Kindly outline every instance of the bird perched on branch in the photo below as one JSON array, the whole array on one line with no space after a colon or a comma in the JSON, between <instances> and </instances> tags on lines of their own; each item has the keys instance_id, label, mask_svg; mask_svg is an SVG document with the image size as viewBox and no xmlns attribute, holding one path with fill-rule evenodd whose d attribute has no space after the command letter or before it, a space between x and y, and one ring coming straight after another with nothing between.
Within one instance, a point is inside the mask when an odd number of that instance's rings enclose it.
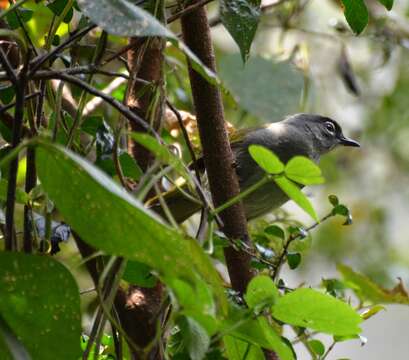
<instances>
[{"instance_id":1,"label":"bird perched on branch","mask_svg":"<svg viewBox=\"0 0 409 360\"><path fill-rule=\"evenodd\" d=\"M277 155L284 164L295 156L304 156L318 163L321 156L327 153L339 145L345 146L360 147L359 143L344 136L340 125L332 119L318 115L302 113L287 117L282 121L269 124L262 127L240 130L231 136L231 146L235 160L235 168L239 181L241 192L265 177L265 171L258 166L251 156L248 150L250 145L261 145L267 148ZM261 216L282 205L289 200L288 196L272 181L251 193L243 199L245 213L248 220ZM193 201L191 197L185 195L190 192L186 187L183 192L176 188L167 192L163 196L172 214L177 222L182 222L201 209L200 203ZM157 199L153 199L147 204L151 209L163 216L163 211ZM204 171L203 160L199 159L198 166Z\"/></svg>"}]
</instances>

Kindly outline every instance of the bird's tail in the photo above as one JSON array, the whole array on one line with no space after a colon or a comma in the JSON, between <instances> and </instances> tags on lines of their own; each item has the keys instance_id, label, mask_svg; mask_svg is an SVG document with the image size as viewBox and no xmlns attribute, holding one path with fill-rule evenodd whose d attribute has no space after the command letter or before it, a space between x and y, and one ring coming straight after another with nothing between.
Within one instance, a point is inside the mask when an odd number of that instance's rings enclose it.
<instances>
[{"instance_id":1,"label":"bird's tail","mask_svg":"<svg viewBox=\"0 0 409 360\"><path fill-rule=\"evenodd\" d=\"M196 201L194 197L186 184L179 188L175 188L164 193L160 195L164 200L172 215L177 223L182 223L195 213L201 209L201 205L199 201ZM159 196L156 196L151 199L147 201L146 206L151 210L152 210L165 219L166 219L166 215L164 210L160 203Z\"/></svg>"}]
</instances>

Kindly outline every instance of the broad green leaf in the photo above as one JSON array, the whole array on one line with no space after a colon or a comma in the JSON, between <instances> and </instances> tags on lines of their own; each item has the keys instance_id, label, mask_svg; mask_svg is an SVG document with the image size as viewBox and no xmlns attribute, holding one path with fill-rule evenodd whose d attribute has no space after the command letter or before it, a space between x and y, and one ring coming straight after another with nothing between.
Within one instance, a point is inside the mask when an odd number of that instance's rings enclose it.
<instances>
[{"instance_id":1,"label":"broad green leaf","mask_svg":"<svg viewBox=\"0 0 409 360\"><path fill-rule=\"evenodd\" d=\"M17 337L14 332L6 322L0 312L0 349L2 352L3 359L7 359L11 358L21 360L31 360L31 357L25 347ZM8 348L9 352L6 350Z\"/></svg>"},{"instance_id":2,"label":"broad green leaf","mask_svg":"<svg viewBox=\"0 0 409 360\"><path fill-rule=\"evenodd\" d=\"M71 274L63 265L49 257L7 252L1 252L0 257L0 311L2 317L30 354L33 359L52 360L58 359L65 360L78 359L81 355L80 342L81 326L79 289ZM4 354L5 352L0 342L0 354Z\"/></svg>"},{"instance_id":3,"label":"broad green leaf","mask_svg":"<svg viewBox=\"0 0 409 360\"><path fill-rule=\"evenodd\" d=\"M319 184L323 183L324 179L322 176L321 170L314 162L307 158L302 156L295 156L289 160L285 167L285 173L286 177L300 184L306 185Z\"/></svg>"},{"instance_id":4,"label":"broad green leaf","mask_svg":"<svg viewBox=\"0 0 409 360\"><path fill-rule=\"evenodd\" d=\"M383 5L384 5L387 10L391 10L393 6L394 2L394 0L377 0Z\"/></svg>"},{"instance_id":5,"label":"broad green leaf","mask_svg":"<svg viewBox=\"0 0 409 360\"><path fill-rule=\"evenodd\" d=\"M238 105L245 111L269 122L275 121L279 121L288 114L299 112L299 104L303 86L303 75L298 71L288 62L277 62L257 56L252 56L244 67L241 57L237 54L222 56L219 66L219 76L226 88L230 91Z\"/></svg>"},{"instance_id":6,"label":"broad green leaf","mask_svg":"<svg viewBox=\"0 0 409 360\"><path fill-rule=\"evenodd\" d=\"M69 151L58 146L45 143L41 143L37 150L37 163L38 175L43 187L66 221L87 243L107 253L138 261L158 271L165 280L174 277L183 279L195 286L201 287L206 283L210 284L221 308L225 308L225 298L219 277L208 257L204 253L195 240L184 236L178 231L164 224L156 214L148 210L138 201L93 165Z\"/></svg>"},{"instance_id":7,"label":"broad green leaf","mask_svg":"<svg viewBox=\"0 0 409 360\"><path fill-rule=\"evenodd\" d=\"M314 353L320 356L324 355L325 351L325 347L323 343L320 341L315 339L313 340L308 341L308 345L310 349L312 349Z\"/></svg>"},{"instance_id":8,"label":"broad green leaf","mask_svg":"<svg viewBox=\"0 0 409 360\"><path fill-rule=\"evenodd\" d=\"M281 174L284 170L284 165L278 157L271 151L265 147L260 145L250 145L248 149L249 153L257 164L265 171L270 174Z\"/></svg>"},{"instance_id":9,"label":"broad green leaf","mask_svg":"<svg viewBox=\"0 0 409 360\"><path fill-rule=\"evenodd\" d=\"M279 298L272 309L272 315L277 319L285 323L292 325L306 327L317 331L335 335L350 335L359 333L362 330L358 327L362 320L358 313L356 313L350 305L329 295L321 293L315 290L307 288L299 288Z\"/></svg>"},{"instance_id":10,"label":"broad green leaf","mask_svg":"<svg viewBox=\"0 0 409 360\"><path fill-rule=\"evenodd\" d=\"M191 318L187 317L181 317L177 323L182 333L184 346L185 346L192 360L200 360L204 359L206 353L210 345L210 337L206 331L201 325Z\"/></svg>"},{"instance_id":11,"label":"broad green leaf","mask_svg":"<svg viewBox=\"0 0 409 360\"><path fill-rule=\"evenodd\" d=\"M352 289L362 301L368 301L375 304L385 304L390 303L409 304L409 296L400 281L395 288L389 290L381 287L364 275L356 272L351 268L345 265L340 264L337 265L337 269L342 275L345 285Z\"/></svg>"},{"instance_id":12,"label":"broad green leaf","mask_svg":"<svg viewBox=\"0 0 409 360\"><path fill-rule=\"evenodd\" d=\"M274 179L274 180L284 193L296 203L318 223L319 219L315 211L307 197L304 195L297 185L290 180L283 176L281 176Z\"/></svg>"},{"instance_id":13,"label":"broad green leaf","mask_svg":"<svg viewBox=\"0 0 409 360\"><path fill-rule=\"evenodd\" d=\"M16 188L16 194L15 199L17 203L22 204L27 204L30 198L28 194L24 191L19 188ZM8 181L4 179L0 179L0 200L6 201L7 197Z\"/></svg>"},{"instance_id":14,"label":"broad green leaf","mask_svg":"<svg viewBox=\"0 0 409 360\"><path fill-rule=\"evenodd\" d=\"M102 28L108 33L121 36L133 37L146 36L153 36L166 37L174 46L182 51L189 58L192 68L209 82L216 86L220 82L214 72L204 65L190 49L173 33L169 30L164 25L148 12L126 0L78 0L78 3L83 13L91 19L96 24Z\"/></svg>"},{"instance_id":15,"label":"broad green leaf","mask_svg":"<svg viewBox=\"0 0 409 360\"><path fill-rule=\"evenodd\" d=\"M247 287L247 291L244 297L248 306L253 309L258 308L263 308L266 306L270 306L274 304L276 300L279 296L278 290L272 279L268 276L264 275L258 275L251 280Z\"/></svg>"},{"instance_id":16,"label":"broad green leaf","mask_svg":"<svg viewBox=\"0 0 409 360\"><path fill-rule=\"evenodd\" d=\"M220 3L220 13L221 21L233 38L239 47L243 61L244 62L248 59L251 45L255 35L259 21L261 12L260 5L262 0L222 0Z\"/></svg>"},{"instance_id":17,"label":"broad green leaf","mask_svg":"<svg viewBox=\"0 0 409 360\"><path fill-rule=\"evenodd\" d=\"M280 360L294 360L295 358L291 345L288 341L280 336L273 327L269 324L264 316L260 316L256 319L250 318L247 314L247 319L244 311L236 309L230 313L229 318L225 320L224 325L225 326L224 330L229 335L233 337L261 347L265 349L272 350L278 354Z\"/></svg>"},{"instance_id":18,"label":"broad green leaf","mask_svg":"<svg viewBox=\"0 0 409 360\"><path fill-rule=\"evenodd\" d=\"M356 34L360 34L364 29L368 23L369 19L369 15L368 10L365 4L364 0L341 0L344 8L344 14L346 19L348 23L352 29Z\"/></svg>"},{"instance_id":19,"label":"broad green leaf","mask_svg":"<svg viewBox=\"0 0 409 360\"><path fill-rule=\"evenodd\" d=\"M240 340L237 338L230 336L223 337L223 341L225 348L226 355L229 360L244 360L242 359L251 360L259 360L264 358L264 355L260 347L253 345L248 342Z\"/></svg>"}]
</instances>

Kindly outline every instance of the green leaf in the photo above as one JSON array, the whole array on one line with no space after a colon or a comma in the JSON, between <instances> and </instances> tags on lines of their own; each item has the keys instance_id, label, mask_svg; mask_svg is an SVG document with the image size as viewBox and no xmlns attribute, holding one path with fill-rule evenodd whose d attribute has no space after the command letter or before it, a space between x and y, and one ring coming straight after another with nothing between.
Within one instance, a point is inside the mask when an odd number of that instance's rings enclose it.
<instances>
[{"instance_id":1,"label":"green leaf","mask_svg":"<svg viewBox=\"0 0 409 360\"><path fill-rule=\"evenodd\" d=\"M278 299L272 310L272 315L277 319L285 323L292 325L306 327L317 331L335 335L349 335L358 333L362 330L358 327L362 320L360 316L348 304L329 295L321 293L315 290L306 288L301 288L289 293Z\"/></svg>"},{"instance_id":2,"label":"green leaf","mask_svg":"<svg viewBox=\"0 0 409 360\"><path fill-rule=\"evenodd\" d=\"M241 57L237 54L222 56L219 66L219 76L225 86L231 93L239 107L251 114L264 120L269 122L282 120L282 118L288 114L299 112L299 104L303 86L303 75L298 71L288 62L277 62L257 56L252 56L244 67ZM256 86L248 86L253 83Z\"/></svg>"},{"instance_id":3,"label":"green leaf","mask_svg":"<svg viewBox=\"0 0 409 360\"><path fill-rule=\"evenodd\" d=\"M383 5L384 5L387 10L391 10L393 6L394 2L394 0L377 0Z\"/></svg>"},{"instance_id":4,"label":"green leaf","mask_svg":"<svg viewBox=\"0 0 409 360\"><path fill-rule=\"evenodd\" d=\"M274 236L279 238L283 240L285 239L285 234L284 230L280 227L276 225L270 225L264 229L264 231L266 234Z\"/></svg>"},{"instance_id":5,"label":"green leaf","mask_svg":"<svg viewBox=\"0 0 409 360\"><path fill-rule=\"evenodd\" d=\"M157 280L151 273L151 268L144 264L136 261L128 261L125 268L122 278L126 281L132 284L147 288L155 287Z\"/></svg>"},{"instance_id":6,"label":"green leaf","mask_svg":"<svg viewBox=\"0 0 409 360\"><path fill-rule=\"evenodd\" d=\"M249 342L243 341L231 336L224 336L223 341L227 357L230 360L256 360L263 359L264 355L260 347L250 344Z\"/></svg>"},{"instance_id":7,"label":"green leaf","mask_svg":"<svg viewBox=\"0 0 409 360\"><path fill-rule=\"evenodd\" d=\"M319 219L315 211L307 197L303 194L297 185L290 180L283 176L281 176L274 179L274 180L284 193L285 193L297 204L316 221L317 221L318 223Z\"/></svg>"},{"instance_id":8,"label":"green leaf","mask_svg":"<svg viewBox=\"0 0 409 360\"><path fill-rule=\"evenodd\" d=\"M284 165L278 157L271 151L265 147L260 145L250 145L248 149L251 156L258 165L269 174L281 174L284 170Z\"/></svg>"},{"instance_id":9,"label":"green leaf","mask_svg":"<svg viewBox=\"0 0 409 360\"><path fill-rule=\"evenodd\" d=\"M25 23L32 19L33 11L29 9L23 7L19 7L19 8L12 11L7 14L6 17L7 22L11 30L19 29L21 25L20 22ZM18 12L18 17L17 15Z\"/></svg>"},{"instance_id":10,"label":"green leaf","mask_svg":"<svg viewBox=\"0 0 409 360\"><path fill-rule=\"evenodd\" d=\"M248 306L253 309L258 308L260 310L266 306L270 306L274 304L279 296L278 290L272 279L268 276L264 275L258 275L251 280L247 287L247 291L244 297Z\"/></svg>"},{"instance_id":11,"label":"green leaf","mask_svg":"<svg viewBox=\"0 0 409 360\"><path fill-rule=\"evenodd\" d=\"M160 276L164 277L165 282L174 277L190 282L193 286L202 287L211 284L213 292L221 309L225 309L226 299L221 284L219 276L213 267L211 262L194 239L184 237L180 232L164 224L156 214L148 210L138 201L93 165L69 151L58 146L49 144L43 142L38 148L36 160L38 175L43 187L66 221L87 243L107 253L124 257L130 260L136 260L158 271Z\"/></svg>"},{"instance_id":12,"label":"green leaf","mask_svg":"<svg viewBox=\"0 0 409 360\"><path fill-rule=\"evenodd\" d=\"M65 8L68 2L67 0L55 0L55 1L47 5L47 6L55 15L60 16ZM65 23L69 23L72 19L74 12L72 6L63 20Z\"/></svg>"},{"instance_id":13,"label":"green leaf","mask_svg":"<svg viewBox=\"0 0 409 360\"><path fill-rule=\"evenodd\" d=\"M390 303L409 304L409 296L400 281L394 289L385 289L381 287L364 275L356 272L351 268L345 265L340 264L337 265L337 269L342 275L345 285L352 289L362 301L368 301L375 304L385 304Z\"/></svg>"},{"instance_id":14,"label":"green leaf","mask_svg":"<svg viewBox=\"0 0 409 360\"><path fill-rule=\"evenodd\" d=\"M46 256L26 255L21 253L4 252L0 254L0 303L0 312L2 317L31 355L33 359L52 360L56 359L67 360L76 359L81 356L80 341L81 328L79 291L76 283L70 272L58 262ZM0 353L4 355L5 351L0 341Z\"/></svg>"},{"instance_id":15,"label":"green leaf","mask_svg":"<svg viewBox=\"0 0 409 360\"><path fill-rule=\"evenodd\" d=\"M261 10L260 8L261 0L222 0L220 3L220 16L222 22L239 47L243 61L244 62L248 59L251 45L257 29L260 18Z\"/></svg>"},{"instance_id":16,"label":"green leaf","mask_svg":"<svg viewBox=\"0 0 409 360\"><path fill-rule=\"evenodd\" d=\"M291 269L293 270L297 268L301 262L301 254L297 252L289 252L287 255L287 261L290 268Z\"/></svg>"},{"instance_id":17,"label":"green leaf","mask_svg":"<svg viewBox=\"0 0 409 360\"><path fill-rule=\"evenodd\" d=\"M2 103L6 105L11 103L15 96L15 87L13 86L1 86L0 89L0 99Z\"/></svg>"},{"instance_id":18,"label":"green leaf","mask_svg":"<svg viewBox=\"0 0 409 360\"><path fill-rule=\"evenodd\" d=\"M313 340L308 341L308 345L310 349L312 349L314 353L320 356L324 355L325 351L325 347L323 343L320 341L315 339Z\"/></svg>"},{"instance_id":19,"label":"green leaf","mask_svg":"<svg viewBox=\"0 0 409 360\"><path fill-rule=\"evenodd\" d=\"M164 25L148 12L139 7L125 0L78 0L78 3L83 13L87 16L96 24L102 28L108 33L116 35L130 37L151 36L166 37L174 46L182 51L189 59L192 67L196 71L209 82L214 85L218 85L220 82L214 72L204 65L190 49L173 33L169 30Z\"/></svg>"},{"instance_id":20,"label":"green leaf","mask_svg":"<svg viewBox=\"0 0 409 360\"><path fill-rule=\"evenodd\" d=\"M369 19L369 15L368 10L365 4L364 0L341 0L344 8L344 14L346 19L348 23L352 29L356 34L360 34L364 29L368 23Z\"/></svg>"},{"instance_id":21,"label":"green leaf","mask_svg":"<svg viewBox=\"0 0 409 360\"><path fill-rule=\"evenodd\" d=\"M182 332L184 346L185 346L192 360L202 360L204 357L210 345L210 338L205 329L197 322L191 318L187 317L182 317L177 321L178 325Z\"/></svg>"},{"instance_id":22,"label":"green leaf","mask_svg":"<svg viewBox=\"0 0 409 360\"><path fill-rule=\"evenodd\" d=\"M306 185L319 184L323 183L324 179L322 176L321 170L314 162L307 158L302 156L295 156L289 160L285 167L285 173L286 177L300 184Z\"/></svg>"},{"instance_id":23,"label":"green leaf","mask_svg":"<svg viewBox=\"0 0 409 360\"><path fill-rule=\"evenodd\" d=\"M280 360L294 360L295 358L293 350L290 343L286 339L281 337L271 325L269 324L264 316L260 316L256 319L249 318L247 319L244 311L235 309L224 322L225 330L229 336L230 335L236 338L261 347L265 349L272 350L278 354Z\"/></svg>"},{"instance_id":24,"label":"green leaf","mask_svg":"<svg viewBox=\"0 0 409 360\"><path fill-rule=\"evenodd\" d=\"M24 191L21 189L17 187L16 190L16 194L15 199L17 203L22 204L27 204L30 198L28 194ZM6 201L7 197L8 181L4 179L0 179L0 200Z\"/></svg>"},{"instance_id":25,"label":"green leaf","mask_svg":"<svg viewBox=\"0 0 409 360\"><path fill-rule=\"evenodd\" d=\"M135 36L146 36L175 37L167 28L148 12L126 0L77 0L82 12L96 24L108 32L115 35L128 37Z\"/></svg>"}]
</instances>

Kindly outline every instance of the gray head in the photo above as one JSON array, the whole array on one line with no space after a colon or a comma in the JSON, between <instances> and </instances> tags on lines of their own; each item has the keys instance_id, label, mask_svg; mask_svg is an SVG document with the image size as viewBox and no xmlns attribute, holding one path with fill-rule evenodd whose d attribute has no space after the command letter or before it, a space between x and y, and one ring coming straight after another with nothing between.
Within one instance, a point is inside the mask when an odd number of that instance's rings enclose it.
<instances>
[{"instance_id":1,"label":"gray head","mask_svg":"<svg viewBox=\"0 0 409 360\"><path fill-rule=\"evenodd\" d=\"M319 115L302 113L291 116L283 121L288 125L292 127L297 131L309 136L313 141L314 150L320 155L323 155L339 145L357 147L361 146L358 142L344 136L342 129L336 121L330 118Z\"/></svg>"}]
</instances>

